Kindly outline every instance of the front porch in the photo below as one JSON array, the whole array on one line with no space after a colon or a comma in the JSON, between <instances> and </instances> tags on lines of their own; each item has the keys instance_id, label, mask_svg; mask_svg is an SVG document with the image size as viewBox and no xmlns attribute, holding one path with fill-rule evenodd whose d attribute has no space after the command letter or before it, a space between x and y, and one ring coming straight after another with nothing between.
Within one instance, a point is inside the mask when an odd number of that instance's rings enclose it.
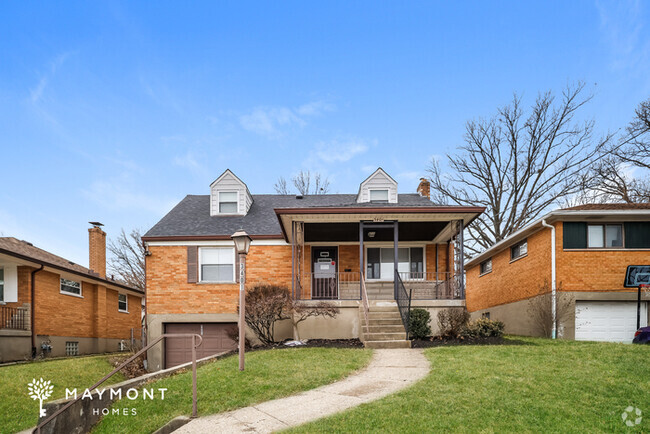
<instances>
[{"instance_id":1,"label":"front porch","mask_svg":"<svg viewBox=\"0 0 650 434\"><path fill-rule=\"evenodd\" d=\"M401 290L412 300L464 300L463 258L464 252L462 240L463 220L420 222L392 220L378 222L379 218L375 217L374 221L327 223L291 221L292 271L292 294L295 299L308 300L363 300L364 290L368 300L396 301Z\"/></svg>"}]
</instances>

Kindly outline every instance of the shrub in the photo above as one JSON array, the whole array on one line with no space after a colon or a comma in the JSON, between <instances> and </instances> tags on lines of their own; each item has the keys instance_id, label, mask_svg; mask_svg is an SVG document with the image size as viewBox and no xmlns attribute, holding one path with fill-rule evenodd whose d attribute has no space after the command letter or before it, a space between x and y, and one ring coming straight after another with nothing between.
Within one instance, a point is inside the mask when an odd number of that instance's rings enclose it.
<instances>
[{"instance_id":1,"label":"shrub","mask_svg":"<svg viewBox=\"0 0 650 434\"><path fill-rule=\"evenodd\" d=\"M455 338L460 337L463 330L469 321L470 316L466 309L459 309L449 308L441 310L438 314L438 323L440 331L440 336L447 338Z\"/></svg>"},{"instance_id":2,"label":"shrub","mask_svg":"<svg viewBox=\"0 0 650 434\"><path fill-rule=\"evenodd\" d=\"M499 337L503 336L504 328L505 326L503 322L496 320L491 320L487 318L480 318L467 325L462 332L463 337L471 338L494 337Z\"/></svg>"},{"instance_id":3,"label":"shrub","mask_svg":"<svg viewBox=\"0 0 650 434\"><path fill-rule=\"evenodd\" d=\"M419 308L415 308L410 311L410 316L409 331L411 339L422 339L431 336L432 331L430 325L430 314L427 310Z\"/></svg>"},{"instance_id":4,"label":"shrub","mask_svg":"<svg viewBox=\"0 0 650 434\"><path fill-rule=\"evenodd\" d=\"M249 288L246 292L246 300L245 319L246 323L253 331L262 343L266 344L270 344L274 342L274 325L277 320L287 319L286 313L292 300L288 288L284 286L274 285L256 285Z\"/></svg>"}]
</instances>

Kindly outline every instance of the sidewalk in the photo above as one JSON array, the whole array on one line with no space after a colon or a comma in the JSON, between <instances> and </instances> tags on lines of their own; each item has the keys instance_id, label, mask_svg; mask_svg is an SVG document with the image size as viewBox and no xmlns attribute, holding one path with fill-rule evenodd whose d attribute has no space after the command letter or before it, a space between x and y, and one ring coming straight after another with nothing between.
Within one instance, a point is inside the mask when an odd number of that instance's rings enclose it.
<instances>
[{"instance_id":1,"label":"sidewalk","mask_svg":"<svg viewBox=\"0 0 650 434\"><path fill-rule=\"evenodd\" d=\"M402 389L423 378L429 373L430 363L419 349L381 349L375 351L369 365L359 373L332 384L295 395L228 412L197 418L173 432L180 434L214 432L229 432L268 433L316 420L383 397Z\"/></svg>"}]
</instances>

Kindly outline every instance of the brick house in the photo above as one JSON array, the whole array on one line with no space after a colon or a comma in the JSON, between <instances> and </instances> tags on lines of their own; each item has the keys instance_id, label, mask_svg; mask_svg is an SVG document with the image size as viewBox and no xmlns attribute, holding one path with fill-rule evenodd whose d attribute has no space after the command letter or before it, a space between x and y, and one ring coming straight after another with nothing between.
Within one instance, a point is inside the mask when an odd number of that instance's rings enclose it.
<instances>
[{"instance_id":1,"label":"brick house","mask_svg":"<svg viewBox=\"0 0 650 434\"><path fill-rule=\"evenodd\" d=\"M40 355L52 357L119 351L121 344L130 342L132 329L136 330L135 337L140 339L142 302L144 295L142 291L122 284L106 277L106 234L98 227L89 228L89 269L39 248L27 242L10 237L0 237L0 362L30 359Z\"/></svg>"},{"instance_id":2,"label":"brick house","mask_svg":"<svg viewBox=\"0 0 650 434\"><path fill-rule=\"evenodd\" d=\"M145 234L147 290L147 324L150 340L164 333L201 333L205 339L197 354L203 356L235 346L225 331L237 322L238 290L238 261L231 235L242 227L253 239L247 259L246 286L268 283L285 285L295 298L307 303L325 300L339 307L341 313L334 319L311 318L300 325L301 338L361 338L369 346L407 346L404 322L409 294L412 306L432 310L464 306L463 257L462 228L475 219L484 209L479 207L437 206L429 200L429 184L423 179L415 194L398 194L396 181L380 168L361 183L356 194L288 195L251 194L243 181L228 169L211 184L209 194L187 196ZM189 360L189 342L175 337L147 354L150 368L155 370ZM290 324L280 324L276 329L277 340L292 337Z\"/></svg>"},{"instance_id":3,"label":"brick house","mask_svg":"<svg viewBox=\"0 0 650 434\"><path fill-rule=\"evenodd\" d=\"M475 318L482 315L505 321L507 333L526 335L541 335L542 331L534 319L541 305L535 299L552 288L554 268L556 286L558 291L557 336L569 339L631 342L636 329L637 289L624 286L627 267L631 265L650 265L650 204L605 204L601 205L588 205L556 210L516 232L466 263L466 306ZM644 300L641 306L641 325L648 324L648 303ZM555 241L555 264L552 255L552 242ZM547 294L549 312L551 299Z\"/></svg>"}]
</instances>

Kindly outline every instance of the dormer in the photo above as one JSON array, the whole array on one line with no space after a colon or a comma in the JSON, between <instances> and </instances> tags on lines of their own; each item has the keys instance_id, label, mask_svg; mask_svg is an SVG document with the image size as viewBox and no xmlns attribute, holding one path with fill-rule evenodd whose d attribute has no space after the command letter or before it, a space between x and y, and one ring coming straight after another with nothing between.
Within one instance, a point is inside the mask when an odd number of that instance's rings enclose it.
<instances>
[{"instance_id":1,"label":"dormer","mask_svg":"<svg viewBox=\"0 0 650 434\"><path fill-rule=\"evenodd\" d=\"M398 203L397 182L392 178L380 167L361 183L357 199L357 203Z\"/></svg>"},{"instance_id":2,"label":"dormer","mask_svg":"<svg viewBox=\"0 0 650 434\"><path fill-rule=\"evenodd\" d=\"M210 186L210 216L229 215L246 215L253 203L253 199L245 183L238 178L234 173L227 169L224 173L217 178Z\"/></svg>"}]
</instances>

